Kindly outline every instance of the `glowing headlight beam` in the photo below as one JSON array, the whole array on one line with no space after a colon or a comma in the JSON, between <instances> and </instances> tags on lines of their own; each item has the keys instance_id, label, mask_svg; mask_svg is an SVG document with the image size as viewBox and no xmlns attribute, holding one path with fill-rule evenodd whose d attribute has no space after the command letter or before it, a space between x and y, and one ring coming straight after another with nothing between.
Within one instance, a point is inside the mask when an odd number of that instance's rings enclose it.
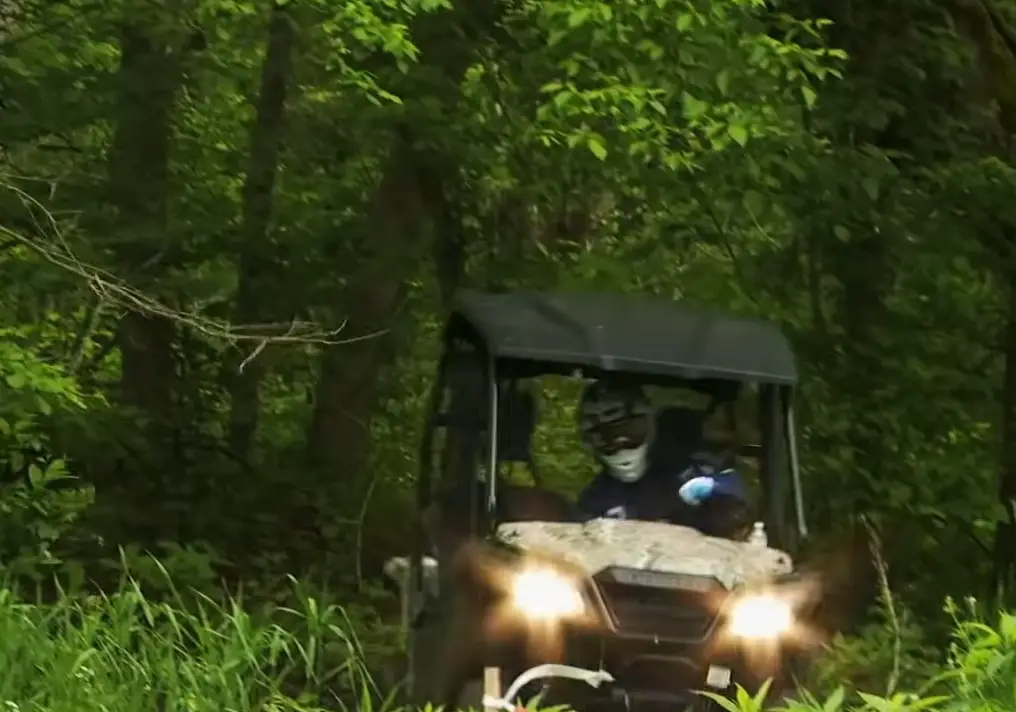
<instances>
[{"instance_id":1,"label":"glowing headlight beam","mask_svg":"<svg viewBox=\"0 0 1016 712\"><path fill-rule=\"evenodd\" d=\"M523 570L515 574L511 583L511 600L514 608L527 617L543 620L576 616L582 613L585 607L582 595L572 580L548 568L534 568Z\"/></svg>"},{"instance_id":2,"label":"glowing headlight beam","mask_svg":"<svg viewBox=\"0 0 1016 712\"><path fill-rule=\"evenodd\" d=\"M789 632L793 624L793 611L789 602L776 596L759 594L747 596L736 602L729 614L729 629L732 635L739 638L756 640L777 638L782 635Z\"/></svg>"}]
</instances>

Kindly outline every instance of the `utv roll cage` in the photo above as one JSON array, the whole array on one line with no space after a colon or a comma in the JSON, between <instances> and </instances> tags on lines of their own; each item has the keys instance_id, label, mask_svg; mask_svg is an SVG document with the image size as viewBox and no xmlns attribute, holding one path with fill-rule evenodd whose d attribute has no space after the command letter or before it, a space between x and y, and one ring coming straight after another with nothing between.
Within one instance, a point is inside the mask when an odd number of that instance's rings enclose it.
<instances>
[{"instance_id":1,"label":"utv roll cage","mask_svg":"<svg viewBox=\"0 0 1016 712\"><path fill-rule=\"evenodd\" d=\"M473 531L489 530L496 520L499 465L522 460L536 473L530 456L530 442L535 424L535 405L530 395L518 387L520 380L546 375L581 375L588 378L630 377L645 385L688 388L732 404L745 384L754 383L758 389L760 443L739 445L740 455L758 459L763 515L773 545L784 547L807 535L792 398L798 375L792 349L778 326L672 300L615 294L541 293L528 292L501 294L461 292L443 332L444 349L431 395L419 459L417 498L420 513L431 505L434 495L434 456L441 436L441 474L482 490L470 500L484 503L470 514ZM787 523L788 498L793 507L794 524ZM421 546L425 537L421 520L417 540Z\"/></svg>"}]
</instances>

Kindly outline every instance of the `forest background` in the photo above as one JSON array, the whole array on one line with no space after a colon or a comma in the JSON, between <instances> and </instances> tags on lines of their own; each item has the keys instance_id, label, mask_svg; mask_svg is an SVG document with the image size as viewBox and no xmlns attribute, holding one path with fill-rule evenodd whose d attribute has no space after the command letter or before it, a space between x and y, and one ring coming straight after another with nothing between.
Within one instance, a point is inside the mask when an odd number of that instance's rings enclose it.
<instances>
[{"instance_id":1,"label":"forest background","mask_svg":"<svg viewBox=\"0 0 1016 712\"><path fill-rule=\"evenodd\" d=\"M828 648L814 690L866 690L887 699L951 669L946 694L972 711L1015 708L1016 622L996 612L1010 606L1016 486L1016 6L1007 0L651 0L287 0L16 0L0 5L0 285L0 566L11 588L0 599L0 640L7 641L0 699L38 710L148 710L154 695L180 709L313 709L364 692L358 704L379 704L362 671L400 656L393 598L377 582L383 559L406 548L423 403L435 365L440 324L456 289L554 288L656 293L779 321L795 343L803 372L799 411L806 492L818 544L871 552L859 512L882 532L869 615ZM552 395L537 453L549 482L573 488L592 466L574 446L573 420ZM257 647L298 662L271 676L255 663ZM301 623L272 628L265 607L302 609ZM99 623L144 612L149 633ZM153 647L141 663L124 663L140 637ZM971 601L942 613L946 597Z\"/></svg>"}]
</instances>

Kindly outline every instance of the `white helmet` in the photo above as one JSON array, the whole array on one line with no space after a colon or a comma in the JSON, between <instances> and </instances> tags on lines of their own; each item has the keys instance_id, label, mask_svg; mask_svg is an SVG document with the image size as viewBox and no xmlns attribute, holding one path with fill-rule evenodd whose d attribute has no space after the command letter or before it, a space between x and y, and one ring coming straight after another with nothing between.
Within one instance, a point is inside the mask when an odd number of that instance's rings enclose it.
<instances>
[{"instance_id":1,"label":"white helmet","mask_svg":"<svg viewBox=\"0 0 1016 712\"><path fill-rule=\"evenodd\" d=\"M640 387L610 385L595 381L587 386L581 397L578 409L580 436L613 477L627 483L638 481L646 471L648 462L648 452L653 436L653 413L645 394Z\"/></svg>"}]
</instances>

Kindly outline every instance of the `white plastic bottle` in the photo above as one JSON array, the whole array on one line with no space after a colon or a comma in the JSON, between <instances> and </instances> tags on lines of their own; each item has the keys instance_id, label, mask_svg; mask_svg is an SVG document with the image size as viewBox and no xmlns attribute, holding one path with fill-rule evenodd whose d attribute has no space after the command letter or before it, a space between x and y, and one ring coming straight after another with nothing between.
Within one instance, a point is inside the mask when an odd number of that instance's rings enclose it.
<instances>
[{"instance_id":1,"label":"white plastic bottle","mask_svg":"<svg viewBox=\"0 0 1016 712\"><path fill-rule=\"evenodd\" d=\"M748 541L751 545L765 548L768 547L768 540L763 521L756 521L749 536Z\"/></svg>"}]
</instances>

